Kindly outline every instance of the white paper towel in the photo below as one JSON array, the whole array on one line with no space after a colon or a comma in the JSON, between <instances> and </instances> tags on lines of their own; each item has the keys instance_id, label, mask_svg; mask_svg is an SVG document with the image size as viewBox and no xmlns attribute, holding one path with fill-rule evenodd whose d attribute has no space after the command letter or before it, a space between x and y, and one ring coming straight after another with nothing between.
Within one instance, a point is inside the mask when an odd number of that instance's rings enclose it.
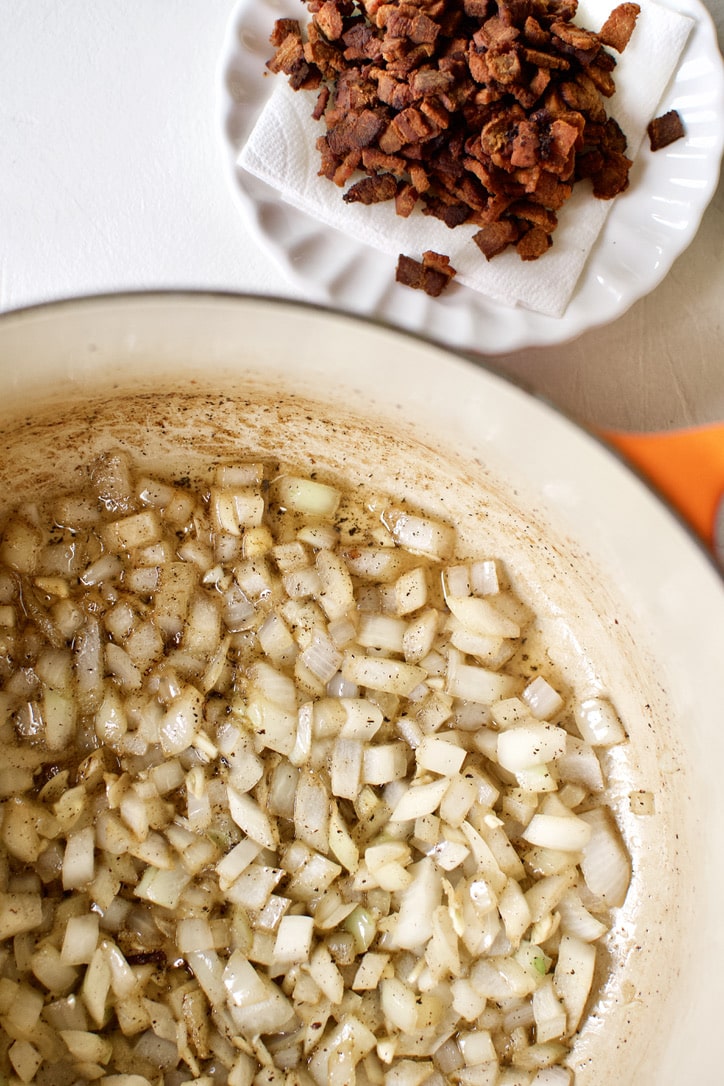
<instances>
[{"instance_id":1,"label":"white paper towel","mask_svg":"<svg viewBox=\"0 0 724 1086\"><path fill-rule=\"evenodd\" d=\"M462 226L451 229L416 209L408 219L397 217L391 201L370 206L344 203L341 189L319 175L319 154L314 143L325 128L311 117L317 94L291 90L282 75L237 160L242 167L279 191L281 199L348 236L397 257L401 253L418 258L427 248L448 255L457 271L457 281L503 304L523 306L556 318L563 314L594 243L613 204L593 197L588 183L577 184L570 199L558 214L559 221L550 250L538 261L522 262L514 251L506 251L488 263L471 239L478 227ZM643 0L636 28L615 69L616 94L607 101L607 110L627 136L627 156L634 158L665 89L675 71L694 20L650 0ZM577 22L593 30L600 29L615 4L609 0L580 0Z\"/></svg>"}]
</instances>

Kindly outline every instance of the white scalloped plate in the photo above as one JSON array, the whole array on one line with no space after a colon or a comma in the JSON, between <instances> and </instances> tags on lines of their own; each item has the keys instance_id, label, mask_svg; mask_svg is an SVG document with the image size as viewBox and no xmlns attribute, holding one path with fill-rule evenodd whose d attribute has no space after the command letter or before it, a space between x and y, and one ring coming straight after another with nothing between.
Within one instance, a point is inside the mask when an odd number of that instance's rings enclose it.
<instances>
[{"instance_id":1,"label":"white scalloped plate","mask_svg":"<svg viewBox=\"0 0 724 1086\"><path fill-rule=\"evenodd\" d=\"M724 142L724 68L711 18L699 0L668 0L669 5L697 20L677 71L658 110L677 109L683 118L687 136L653 155L646 139L631 172L631 188L616 200L564 315L557 319L519 307L506 307L454 282L439 300L396 284L394 264L388 256L331 229L280 200L277 191L236 166L237 156L273 88L273 76L265 77L265 63L272 51L268 40L275 18L300 16L300 0L241 0L231 18L219 70L219 111L230 179L242 210L256 238L293 285L308 299L377 318L429 336L451 346L492 354L565 342L593 327L613 321L661 282L675 261L693 239L716 188Z\"/></svg>"}]
</instances>

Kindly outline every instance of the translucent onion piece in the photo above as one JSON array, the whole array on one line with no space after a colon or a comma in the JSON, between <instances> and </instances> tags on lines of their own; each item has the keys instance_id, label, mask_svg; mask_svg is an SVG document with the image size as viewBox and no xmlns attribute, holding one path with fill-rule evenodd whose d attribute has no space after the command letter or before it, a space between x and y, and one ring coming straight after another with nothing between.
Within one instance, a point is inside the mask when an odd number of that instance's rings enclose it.
<instances>
[{"instance_id":1,"label":"translucent onion piece","mask_svg":"<svg viewBox=\"0 0 724 1086\"><path fill-rule=\"evenodd\" d=\"M440 522L408 513L400 509L390 508L383 513L382 519L399 545L404 547L413 553L423 554L431 558L442 559L450 556L454 543L454 532L451 527Z\"/></svg>"},{"instance_id":2,"label":"translucent onion piece","mask_svg":"<svg viewBox=\"0 0 724 1086\"><path fill-rule=\"evenodd\" d=\"M557 713L563 706L563 700L559 693L541 676L537 676L523 691L522 698L528 706L533 715L540 719L548 719Z\"/></svg>"},{"instance_id":3,"label":"translucent onion piece","mask_svg":"<svg viewBox=\"0 0 724 1086\"><path fill-rule=\"evenodd\" d=\"M579 816L588 825L591 832L589 841L583 846L583 856L581 862L581 868L589 890L610 907L620 907L624 902L630 881L631 873L630 861L624 844L611 814L607 808L596 808Z\"/></svg>"},{"instance_id":4,"label":"translucent onion piece","mask_svg":"<svg viewBox=\"0 0 724 1086\"><path fill-rule=\"evenodd\" d=\"M554 982L557 993L565 1008L567 1017L566 1034L571 1035L577 1029L590 992L595 964L595 949L589 944L582 941L571 935L565 935L561 938L554 978Z\"/></svg>"},{"instance_id":5,"label":"translucent onion piece","mask_svg":"<svg viewBox=\"0 0 724 1086\"><path fill-rule=\"evenodd\" d=\"M568 852L577 852L583 849L591 837L591 827L582 819L572 815L563 817L554 815L535 814L523 833L523 837L532 844Z\"/></svg>"},{"instance_id":6,"label":"translucent onion piece","mask_svg":"<svg viewBox=\"0 0 724 1086\"><path fill-rule=\"evenodd\" d=\"M282 476L275 481L275 496L280 505L290 510L306 514L311 516L330 517L337 511L341 497L340 492L334 488L313 480L295 476Z\"/></svg>"},{"instance_id":7,"label":"translucent onion piece","mask_svg":"<svg viewBox=\"0 0 724 1086\"><path fill-rule=\"evenodd\" d=\"M626 736L623 726L610 702L601 698L588 698L577 704L574 711L575 720L582 737L593 746L609 747L625 741Z\"/></svg>"}]
</instances>

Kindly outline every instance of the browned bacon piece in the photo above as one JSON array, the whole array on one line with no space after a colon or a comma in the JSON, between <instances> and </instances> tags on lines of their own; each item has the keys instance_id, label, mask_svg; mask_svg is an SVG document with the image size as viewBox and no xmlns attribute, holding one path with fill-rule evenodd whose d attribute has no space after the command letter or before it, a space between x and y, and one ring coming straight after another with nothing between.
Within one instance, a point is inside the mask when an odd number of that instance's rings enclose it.
<instances>
[{"instance_id":1,"label":"browned bacon piece","mask_svg":"<svg viewBox=\"0 0 724 1086\"><path fill-rule=\"evenodd\" d=\"M652 120L649 124L647 130L652 151L657 151L685 136L685 129L680 114L675 110L671 110L666 113Z\"/></svg>"},{"instance_id":2,"label":"browned bacon piece","mask_svg":"<svg viewBox=\"0 0 724 1086\"><path fill-rule=\"evenodd\" d=\"M448 257L431 251L424 252L422 262L417 261L403 254L399 255L396 273L396 280L404 285L423 291L432 297L438 297L442 292L456 273L455 269L451 267Z\"/></svg>"},{"instance_id":3,"label":"browned bacon piece","mask_svg":"<svg viewBox=\"0 0 724 1086\"><path fill-rule=\"evenodd\" d=\"M502 252L511 244L516 242L520 234L520 230L515 222L509 219L502 219L484 226L474 235L473 240L477 245L488 261Z\"/></svg>"},{"instance_id":4,"label":"browned bacon piece","mask_svg":"<svg viewBox=\"0 0 724 1086\"><path fill-rule=\"evenodd\" d=\"M374 174L363 178L351 186L343 196L344 201L348 203L360 203L368 205L393 199L397 193L397 182L392 174L388 173Z\"/></svg>"},{"instance_id":5,"label":"browned bacon piece","mask_svg":"<svg viewBox=\"0 0 724 1086\"><path fill-rule=\"evenodd\" d=\"M598 37L602 44L610 47L621 53L626 48L634 29L640 10L640 5L632 2L624 2L613 10L599 32Z\"/></svg>"}]
</instances>

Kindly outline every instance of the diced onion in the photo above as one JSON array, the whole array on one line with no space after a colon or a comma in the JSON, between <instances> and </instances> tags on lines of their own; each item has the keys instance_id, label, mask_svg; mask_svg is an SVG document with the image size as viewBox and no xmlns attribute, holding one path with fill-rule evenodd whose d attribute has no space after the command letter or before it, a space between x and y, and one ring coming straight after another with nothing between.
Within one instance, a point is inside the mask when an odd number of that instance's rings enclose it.
<instances>
[{"instance_id":1,"label":"diced onion","mask_svg":"<svg viewBox=\"0 0 724 1086\"><path fill-rule=\"evenodd\" d=\"M563 700L559 693L541 676L538 676L523 689L522 698L536 718L543 719L548 719L557 713L563 706Z\"/></svg>"},{"instance_id":2,"label":"diced onion","mask_svg":"<svg viewBox=\"0 0 724 1086\"><path fill-rule=\"evenodd\" d=\"M566 1010L567 1020L566 1032L569 1036L577 1029L590 992L595 964L595 948L571 935L563 935L560 941L558 959L555 970L554 982L557 993Z\"/></svg>"},{"instance_id":3,"label":"diced onion","mask_svg":"<svg viewBox=\"0 0 724 1086\"><path fill-rule=\"evenodd\" d=\"M383 513L382 519L399 545L404 547L413 553L423 554L431 558L440 559L448 557L452 551L454 540L454 533L452 527L431 519L408 513L398 509L390 508Z\"/></svg>"},{"instance_id":4,"label":"diced onion","mask_svg":"<svg viewBox=\"0 0 724 1086\"><path fill-rule=\"evenodd\" d=\"M575 720L582 737L593 746L609 747L625 741L626 736L623 726L610 702L601 698L588 698L577 704L575 708Z\"/></svg>"},{"instance_id":5,"label":"diced onion","mask_svg":"<svg viewBox=\"0 0 724 1086\"><path fill-rule=\"evenodd\" d=\"M276 497L279 503L287 509L313 516L330 517L336 512L341 498L340 492L334 488L313 480L294 476L284 476L277 479L275 485Z\"/></svg>"},{"instance_id":6,"label":"diced onion","mask_svg":"<svg viewBox=\"0 0 724 1086\"><path fill-rule=\"evenodd\" d=\"M526 828L523 835L526 840L533 844L565 851L578 852L585 847L591 836L591 830L585 821L574 816L563 817L554 815L535 814Z\"/></svg>"},{"instance_id":7,"label":"diced onion","mask_svg":"<svg viewBox=\"0 0 724 1086\"><path fill-rule=\"evenodd\" d=\"M625 899L631 876L630 861L619 832L607 810L596 808L580 816L589 828L590 838L583 847L583 856L581 862L581 868L589 890L610 907L620 907Z\"/></svg>"},{"instance_id":8,"label":"diced onion","mask_svg":"<svg viewBox=\"0 0 724 1086\"><path fill-rule=\"evenodd\" d=\"M90 467L88 490L26 503L0 520L0 631L7 674L1 695L4 761L0 769L0 1020L8 1042L0 1053L0 1076L22 1082L101 1081L109 1086L150 1086L151 1081L262 1086L307 1079L316 1086L347 1086L354 1081L394 1086L571 1086L567 1062L602 967L597 945L612 928L632 876L628 852L606 800L605 764L596 752L627 738L614 706L603 697L581 697L573 671L538 670L540 628L495 559L459 554L455 529L443 519L280 466L240 462L209 464L198 476L159 477L116 449Z\"/></svg>"}]
</instances>

